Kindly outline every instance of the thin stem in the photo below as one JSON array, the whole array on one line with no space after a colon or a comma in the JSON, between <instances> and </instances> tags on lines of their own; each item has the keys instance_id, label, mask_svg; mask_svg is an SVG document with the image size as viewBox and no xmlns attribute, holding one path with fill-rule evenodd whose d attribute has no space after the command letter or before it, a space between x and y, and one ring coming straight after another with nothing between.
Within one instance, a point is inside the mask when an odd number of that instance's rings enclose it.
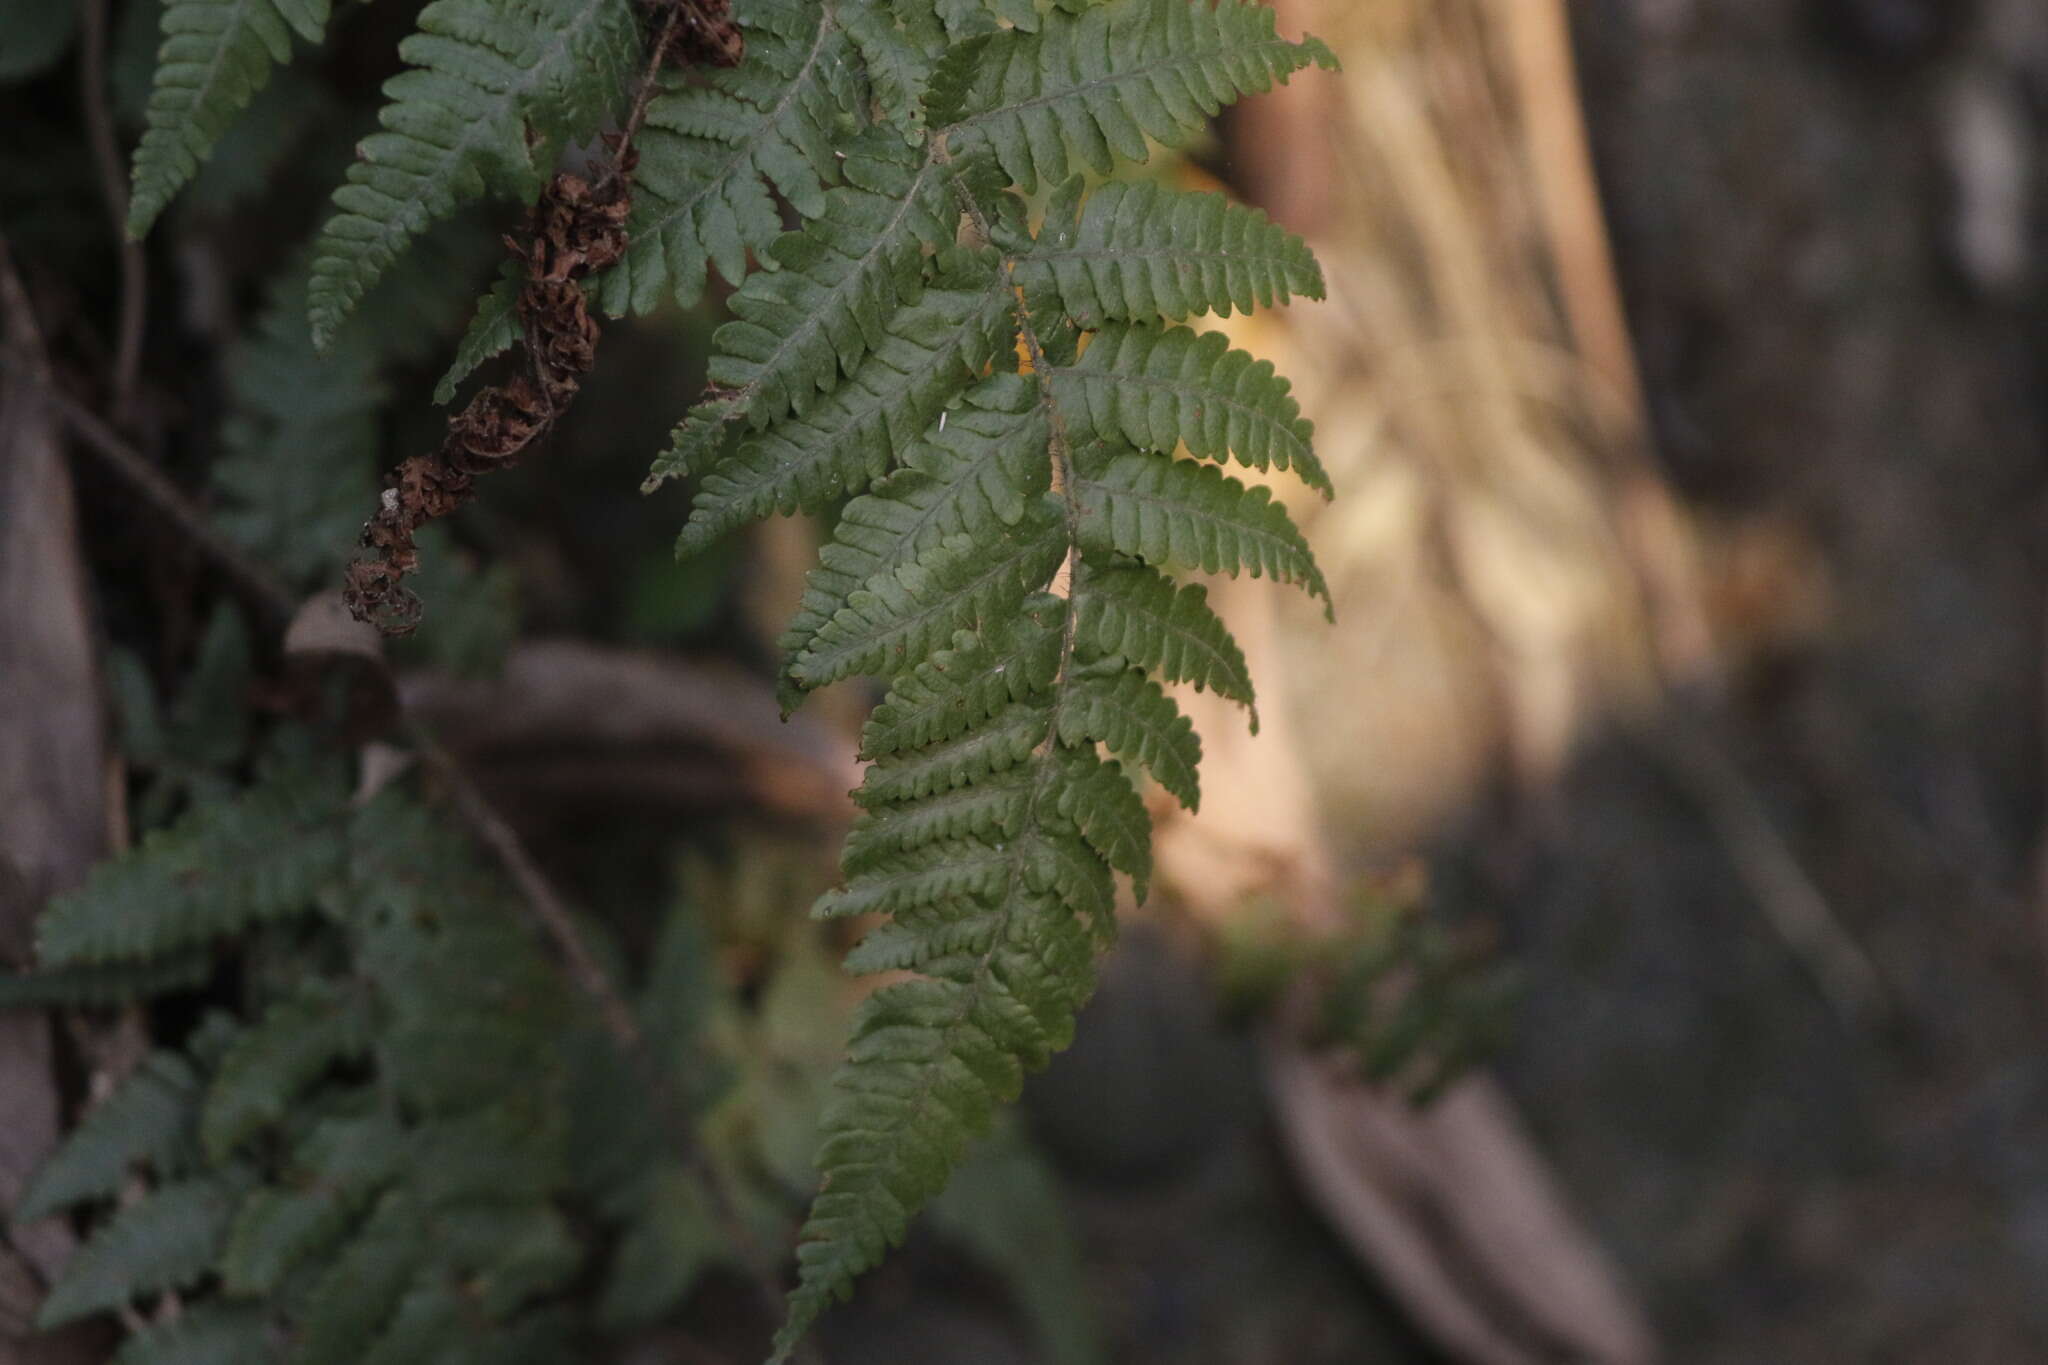
<instances>
[{"instance_id":1,"label":"thin stem","mask_svg":"<svg viewBox=\"0 0 2048 1365\"><path fill-rule=\"evenodd\" d=\"M116 425L125 423L132 412L138 384L147 303L146 264L140 243L130 240L127 230L128 199L126 182L106 97L105 51L107 32L107 0L81 0L80 94L84 118L102 194L111 222L119 257L120 299L115 358L111 375L112 409Z\"/></svg>"}]
</instances>

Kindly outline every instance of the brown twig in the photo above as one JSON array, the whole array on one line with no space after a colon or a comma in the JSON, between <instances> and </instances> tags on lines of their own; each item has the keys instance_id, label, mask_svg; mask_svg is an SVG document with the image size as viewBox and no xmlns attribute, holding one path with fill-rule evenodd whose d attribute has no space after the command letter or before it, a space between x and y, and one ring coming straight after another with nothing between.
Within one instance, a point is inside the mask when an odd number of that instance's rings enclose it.
<instances>
[{"instance_id":1,"label":"brown twig","mask_svg":"<svg viewBox=\"0 0 2048 1365\"><path fill-rule=\"evenodd\" d=\"M138 383L147 303L146 264L140 243L130 240L127 231L128 196L126 182L106 98L105 52L107 31L107 0L82 0L79 6L81 29L80 78L83 115L104 200L109 213L119 255L120 301L115 359L111 376L112 409L116 425L125 423L132 413Z\"/></svg>"},{"instance_id":2,"label":"brown twig","mask_svg":"<svg viewBox=\"0 0 2048 1365\"><path fill-rule=\"evenodd\" d=\"M35 374L1 356L0 365L29 375L39 400L48 406L116 478L219 568L241 598L273 627L281 629L295 612L296 601L281 580L211 528L205 515L171 480L102 419L58 388L45 375Z\"/></svg>"}]
</instances>

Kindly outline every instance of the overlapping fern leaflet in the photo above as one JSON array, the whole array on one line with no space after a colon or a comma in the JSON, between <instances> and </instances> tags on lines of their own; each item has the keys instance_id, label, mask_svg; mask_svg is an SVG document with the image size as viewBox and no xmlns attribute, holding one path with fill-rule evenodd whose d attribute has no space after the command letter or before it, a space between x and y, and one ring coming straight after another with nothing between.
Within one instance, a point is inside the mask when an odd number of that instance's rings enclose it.
<instances>
[{"instance_id":1,"label":"overlapping fern leaflet","mask_svg":"<svg viewBox=\"0 0 2048 1365\"><path fill-rule=\"evenodd\" d=\"M163 8L162 41L146 115L146 129L135 155L127 232L141 238L171 199L196 173L233 120L267 83L272 65L289 61L293 33L314 45L322 41L329 16L329 0L173 0Z\"/></svg>"},{"instance_id":2,"label":"overlapping fern leaflet","mask_svg":"<svg viewBox=\"0 0 2048 1365\"><path fill-rule=\"evenodd\" d=\"M1251 703L1243 655L1182 570L1268 575L1328 595L1304 540L1265 487L1247 487L1215 464L1289 470L1327 495L1308 425L1272 367L1173 321L1322 294L1307 247L1257 213L1213 197L1110 184L1087 195L1079 175L1190 137L1219 107L1329 54L1276 35L1271 11L1245 0L1125 0L1042 15L1027 5L854 7L841 9L884 115L814 219L773 247L782 269L749 277L719 338L712 393L685 421L654 477L694 476L698 495L680 545L688 552L759 516L846 503L785 640L785 699L855 674L891 680L862 738L869 766L838 889L816 907L821 917L888 916L850 955L851 970L914 972L865 1004L824 1127L823 1184L801 1238L799 1280L776 1352L785 1357L818 1313L895 1242L1027 1072L1065 1044L1114 921L1116 872L1144 894L1151 827L1135 779L1140 770L1192 807L1200 743L1159 681L1184 681ZM1036 232L1027 194L1053 190ZM936 61L933 32L956 39Z\"/></svg>"},{"instance_id":3,"label":"overlapping fern leaflet","mask_svg":"<svg viewBox=\"0 0 2048 1365\"><path fill-rule=\"evenodd\" d=\"M565 139L593 135L607 111L623 104L640 51L638 26L630 0L433 0L420 14L419 30L399 46L410 68L387 81L380 130L362 140L315 254L308 310L315 341L324 346L366 292L413 239L465 203L495 193L530 200L537 195Z\"/></svg>"}]
</instances>

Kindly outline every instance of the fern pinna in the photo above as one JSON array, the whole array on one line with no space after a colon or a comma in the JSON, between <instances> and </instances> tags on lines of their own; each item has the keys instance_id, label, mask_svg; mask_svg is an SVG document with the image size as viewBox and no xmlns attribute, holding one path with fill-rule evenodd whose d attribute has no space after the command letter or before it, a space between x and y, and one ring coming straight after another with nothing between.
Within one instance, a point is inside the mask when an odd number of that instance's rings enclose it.
<instances>
[{"instance_id":1,"label":"fern pinna","mask_svg":"<svg viewBox=\"0 0 2048 1365\"><path fill-rule=\"evenodd\" d=\"M713 394L685 421L654 479L686 473L698 486L681 548L694 551L754 518L847 502L783 644L787 697L860 674L889 679L889 693L862 733L869 766L843 863L845 884L815 908L820 917L888 915L850 954L851 970L916 974L877 990L862 1010L824 1127L821 1188L801 1237L799 1278L776 1354L786 1356L819 1312L885 1253L1029 1070L1066 1043L1113 925L1116 871L1142 896L1149 869L1149 819L1130 772L1140 767L1192 807L1199 742L1159 682L1186 682L1252 703L1243 656L1182 569L1273 576L1328 596L1308 548L1279 503L1222 472L1219 462L1288 470L1329 492L1285 380L1219 338L1172 325L1191 315L1321 295L1320 276L1305 246L1248 208L1135 183L1087 191L1081 167L1101 174L1195 133L1220 106L1328 54L1276 36L1271 12L1255 4L1116 0L990 28L976 7L956 8L963 29L936 63L904 62L910 99L846 152L844 178L817 221L774 244L779 270L748 277L717 340Z\"/></svg>"}]
</instances>

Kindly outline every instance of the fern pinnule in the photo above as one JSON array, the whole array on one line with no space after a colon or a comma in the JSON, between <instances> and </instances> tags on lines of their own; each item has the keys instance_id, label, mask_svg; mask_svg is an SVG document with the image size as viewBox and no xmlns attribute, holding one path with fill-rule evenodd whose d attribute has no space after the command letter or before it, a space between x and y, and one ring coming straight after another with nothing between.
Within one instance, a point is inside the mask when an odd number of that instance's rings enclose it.
<instances>
[{"instance_id":1,"label":"fern pinnule","mask_svg":"<svg viewBox=\"0 0 2048 1365\"><path fill-rule=\"evenodd\" d=\"M1321 271L1307 245L1254 207L1232 203L1215 193L1175 191L1148 181L1110 181L1082 198L1085 179L1075 176L1056 189L1046 209L1044 225L1031 241L1018 243L1017 274L1022 286L1050 290L1070 316L1087 328L1114 321L1149 322L1160 317L1179 320L1206 313L1222 315L1285 304L1294 296L1321 300L1325 292Z\"/></svg>"},{"instance_id":2,"label":"fern pinnule","mask_svg":"<svg viewBox=\"0 0 2048 1365\"><path fill-rule=\"evenodd\" d=\"M121 1210L68 1260L62 1277L41 1304L36 1321L44 1330L61 1326L104 1310L119 1308L143 1296L193 1284L208 1275L225 1239L237 1202L253 1181L254 1172L238 1167L198 1175L157 1188Z\"/></svg>"},{"instance_id":3,"label":"fern pinnule","mask_svg":"<svg viewBox=\"0 0 2048 1365\"><path fill-rule=\"evenodd\" d=\"M18 1224L32 1223L68 1206L116 1195L142 1164L161 1178L178 1175L195 1163L199 1155L197 1125L201 1093L201 1079L185 1056L161 1050L149 1053L104 1101L92 1108L62 1144L43 1161L24 1188L11 1214Z\"/></svg>"},{"instance_id":4,"label":"fern pinnule","mask_svg":"<svg viewBox=\"0 0 2048 1365\"><path fill-rule=\"evenodd\" d=\"M410 68L387 81L380 130L362 140L316 250L309 293L309 317L316 344L324 348L371 285L417 236L465 203L496 193L531 201L538 193L564 138L594 135L606 111L621 101L637 61L641 42L631 0L436 0L420 12L419 30L399 47Z\"/></svg>"},{"instance_id":5,"label":"fern pinnule","mask_svg":"<svg viewBox=\"0 0 2048 1365\"><path fill-rule=\"evenodd\" d=\"M130 238L141 238L176 194L196 174L232 121L267 83L272 65L290 61L292 33L315 45L322 41L329 14L329 0L170 0L162 14L163 37L145 115L147 126L135 153L126 228Z\"/></svg>"}]
</instances>

